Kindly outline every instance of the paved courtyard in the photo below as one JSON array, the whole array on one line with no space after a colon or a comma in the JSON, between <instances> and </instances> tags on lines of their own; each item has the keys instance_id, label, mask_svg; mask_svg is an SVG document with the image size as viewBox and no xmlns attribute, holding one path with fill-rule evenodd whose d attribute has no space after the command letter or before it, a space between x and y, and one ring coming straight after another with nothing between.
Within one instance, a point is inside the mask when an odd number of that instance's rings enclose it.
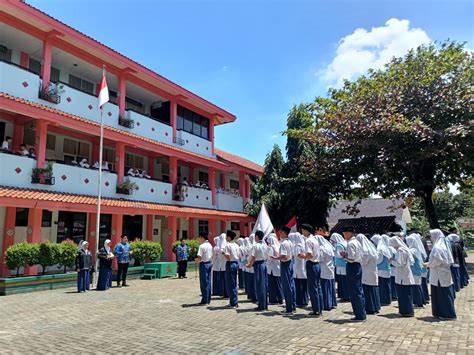
<instances>
[{"instance_id":1,"label":"paved courtyard","mask_svg":"<svg viewBox=\"0 0 474 355\"><path fill-rule=\"evenodd\" d=\"M369 317L366 323L348 323L350 307L348 303L340 304L336 310L326 312L322 318L310 318L307 310L299 310L295 316L286 319L279 314L281 306L271 306L267 313L256 313L251 311L254 305L241 298L240 308L236 310L223 309L227 301L220 299L213 300L209 308L189 305L199 300L198 281L193 271L188 279L140 280L130 281L131 287L111 290L107 292L74 293L72 288L0 297L0 353L203 353L229 353L233 354L264 353L348 353L355 354L378 353L419 353L474 354L474 287L472 283L457 296L456 305L458 317L457 321L439 322L431 317L429 308L416 310L416 318L398 318L396 305L385 307L379 315Z\"/></svg>"}]
</instances>

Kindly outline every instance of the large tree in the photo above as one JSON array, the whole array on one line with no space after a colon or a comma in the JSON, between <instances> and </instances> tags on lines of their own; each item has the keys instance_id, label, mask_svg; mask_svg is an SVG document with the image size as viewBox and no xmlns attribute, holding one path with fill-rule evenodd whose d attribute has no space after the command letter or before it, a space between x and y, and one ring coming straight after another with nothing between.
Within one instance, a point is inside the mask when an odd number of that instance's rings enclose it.
<instances>
[{"instance_id":1,"label":"large tree","mask_svg":"<svg viewBox=\"0 0 474 355\"><path fill-rule=\"evenodd\" d=\"M347 80L342 88L330 90L328 98L316 98L314 105L317 119L312 127L300 130L289 130L290 136L302 138L330 151L331 165L337 169L343 163L345 178L358 186L357 191L363 195L374 193L387 197L402 197L413 195L421 197L431 227L439 227L432 196L437 187L459 182L468 177L472 177L474 150L472 95L472 83L474 62L472 53L465 50L463 43L445 42L440 45L429 44L410 51L402 58L394 58L381 70L372 70L352 83Z\"/></svg>"}]
</instances>

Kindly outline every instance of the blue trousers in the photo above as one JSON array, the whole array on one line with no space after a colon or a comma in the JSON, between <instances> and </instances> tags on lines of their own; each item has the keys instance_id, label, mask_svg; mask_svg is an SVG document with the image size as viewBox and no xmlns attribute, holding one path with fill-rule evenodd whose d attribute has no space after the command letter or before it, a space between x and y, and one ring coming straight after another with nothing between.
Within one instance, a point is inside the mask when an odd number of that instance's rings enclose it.
<instances>
[{"instance_id":1,"label":"blue trousers","mask_svg":"<svg viewBox=\"0 0 474 355\"><path fill-rule=\"evenodd\" d=\"M296 310L295 285L293 274L293 261L286 262L281 262L281 280L282 288L285 300L286 307L286 311L289 312Z\"/></svg>"},{"instance_id":2,"label":"blue trousers","mask_svg":"<svg viewBox=\"0 0 474 355\"><path fill-rule=\"evenodd\" d=\"M280 276L275 276L270 274L269 276L268 274L268 285L269 303L271 304L282 303L283 299L282 291L281 278Z\"/></svg>"},{"instance_id":3,"label":"blue trousers","mask_svg":"<svg viewBox=\"0 0 474 355\"><path fill-rule=\"evenodd\" d=\"M261 261L255 261L254 266L255 285L258 307L259 310L268 310L267 289L266 283L267 271L265 261Z\"/></svg>"},{"instance_id":4,"label":"blue trousers","mask_svg":"<svg viewBox=\"0 0 474 355\"><path fill-rule=\"evenodd\" d=\"M461 287L462 288L467 286L469 282L469 275L467 270L467 266L465 264L460 267L460 271Z\"/></svg>"},{"instance_id":5,"label":"blue trousers","mask_svg":"<svg viewBox=\"0 0 474 355\"><path fill-rule=\"evenodd\" d=\"M237 277L238 271L238 261L227 261L226 264L225 278L226 284L226 289L230 299L230 305L235 307L238 303Z\"/></svg>"},{"instance_id":6,"label":"blue trousers","mask_svg":"<svg viewBox=\"0 0 474 355\"><path fill-rule=\"evenodd\" d=\"M362 271L360 263L350 263L348 262L346 266L346 279L354 315L356 319L366 319L365 302L361 279L362 279Z\"/></svg>"},{"instance_id":7,"label":"blue trousers","mask_svg":"<svg viewBox=\"0 0 474 355\"><path fill-rule=\"evenodd\" d=\"M97 285L97 290L106 290L111 287L112 281L112 268L101 268L103 269L99 269L99 273Z\"/></svg>"},{"instance_id":8,"label":"blue trousers","mask_svg":"<svg viewBox=\"0 0 474 355\"><path fill-rule=\"evenodd\" d=\"M200 262L199 265L199 277L200 281L201 299L201 303L208 304L210 303L211 299L211 278L212 266L211 262Z\"/></svg>"},{"instance_id":9,"label":"blue trousers","mask_svg":"<svg viewBox=\"0 0 474 355\"><path fill-rule=\"evenodd\" d=\"M212 274L212 295L215 296L220 296L221 294L220 276L220 272L218 271L213 271Z\"/></svg>"},{"instance_id":10,"label":"blue trousers","mask_svg":"<svg viewBox=\"0 0 474 355\"><path fill-rule=\"evenodd\" d=\"M322 294L323 304L323 309L328 311L334 309L337 305L337 303L335 281L334 279L323 279L321 278L320 282Z\"/></svg>"},{"instance_id":11,"label":"blue trousers","mask_svg":"<svg viewBox=\"0 0 474 355\"><path fill-rule=\"evenodd\" d=\"M299 308L300 307L308 305L308 298L307 283L307 279L302 279L296 278L294 279L295 283L296 304Z\"/></svg>"},{"instance_id":12,"label":"blue trousers","mask_svg":"<svg viewBox=\"0 0 474 355\"><path fill-rule=\"evenodd\" d=\"M400 315L414 315L413 300L412 289L412 285L404 285L396 284L397 290L399 310Z\"/></svg>"},{"instance_id":13,"label":"blue trousers","mask_svg":"<svg viewBox=\"0 0 474 355\"><path fill-rule=\"evenodd\" d=\"M244 274L243 270L239 268L238 271L238 288L240 289L244 289L245 287L245 283Z\"/></svg>"},{"instance_id":14,"label":"blue trousers","mask_svg":"<svg viewBox=\"0 0 474 355\"><path fill-rule=\"evenodd\" d=\"M349 291L348 293L347 284L346 275L336 274L335 276L337 284L337 296L344 301L346 301L350 300Z\"/></svg>"},{"instance_id":15,"label":"blue trousers","mask_svg":"<svg viewBox=\"0 0 474 355\"><path fill-rule=\"evenodd\" d=\"M413 303L415 306L422 307L425 303L422 287L421 285L412 285L412 291Z\"/></svg>"},{"instance_id":16,"label":"blue trousers","mask_svg":"<svg viewBox=\"0 0 474 355\"><path fill-rule=\"evenodd\" d=\"M321 313L323 305L321 288L320 281L320 275L321 271L319 263L307 260L306 264L307 278L307 286L313 312L317 313Z\"/></svg>"},{"instance_id":17,"label":"blue trousers","mask_svg":"<svg viewBox=\"0 0 474 355\"><path fill-rule=\"evenodd\" d=\"M257 297L255 287L255 275L254 273L246 272L246 279L245 284L247 288L247 299L251 300L251 301L255 302L257 301Z\"/></svg>"},{"instance_id":18,"label":"blue trousers","mask_svg":"<svg viewBox=\"0 0 474 355\"><path fill-rule=\"evenodd\" d=\"M379 288L380 302L382 306L390 305L392 301L391 280L390 278L386 278L378 276L379 284Z\"/></svg>"},{"instance_id":19,"label":"blue trousers","mask_svg":"<svg viewBox=\"0 0 474 355\"><path fill-rule=\"evenodd\" d=\"M219 279L220 287L219 291L220 291L219 295L225 298L228 298L228 295L226 285L226 271L219 271Z\"/></svg>"},{"instance_id":20,"label":"blue trousers","mask_svg":"<svg viewBox=\"0 0 474 355\"><path fill-rule=\"evenodd\" d=\"M88 269L83 269L78 272L77 284L78 292L84 292L90 288L90 270Z\"/></svg>"}]
</instances>

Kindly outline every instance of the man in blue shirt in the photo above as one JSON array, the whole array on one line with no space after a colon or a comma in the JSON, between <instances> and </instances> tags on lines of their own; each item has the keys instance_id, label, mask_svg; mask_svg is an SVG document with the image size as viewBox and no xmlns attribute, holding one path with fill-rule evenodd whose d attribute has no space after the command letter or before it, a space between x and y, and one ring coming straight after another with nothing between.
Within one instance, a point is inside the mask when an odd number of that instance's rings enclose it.
<instances>
[{"instance_id":1,"label":"man in blue shirt","mask_svg":"<svg viewBox=\"0 0 474 355\"><path fill-rule=\"evenodd\" d=\"M126 282L126 278L128 270L131 250L130 245L128 242L128 238L126 235L122 235L121 239L121 243L117 244L115 247L115 251L114 253L117 258L118 263L117 280L117 287L125 287L130 286Z\"/></svg>"},{"instance_id":2,"label":"man in blue shirt","mask_svg":"<svg viewBox=\"0 0 474 355\"><path fill-rule=\"evenodd\" d=\"M185 239L181 239L180 241L180 245L178 245L177 250L178 272L178 274L179 278L186 278L187 265L188 259L188 247L186 244Z\"/></svg>"}]
</instances>

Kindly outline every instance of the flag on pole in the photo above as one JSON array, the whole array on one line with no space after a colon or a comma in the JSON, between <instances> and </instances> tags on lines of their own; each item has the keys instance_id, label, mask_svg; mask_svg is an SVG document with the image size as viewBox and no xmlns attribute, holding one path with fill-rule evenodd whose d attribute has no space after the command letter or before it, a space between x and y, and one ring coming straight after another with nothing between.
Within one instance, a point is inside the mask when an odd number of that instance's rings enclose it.
<instances>
[{"instance_id":1,"label":"flag on pole","mask_svg":"<svg viewBox=\"0 0 474 355\"><path fill-rule=\"evenodd\" d=\"M264 237L266 238L269 234L273 232L274 228L264 204L262 204L262 206L258 216L252 232L253 235L257 230L260 230L264 232Z\"/></svg>"},{"instance_id":2,"label":"flag on pole","mask_svg":"<svg viewBox=\"0 0 474 355\"><path fill-rule=\"evenodd\" d=\"M290 220L285 226L291 229L290 233L294 233L297 232L297 220L296 216L293 216Z\"/></svg>"},{"instance_id":3,"label":"flag on pole","mask_svg":"<svg viewBox=\"0 0 474 355\"><path fill-rule=\"evenodd\" d=\"M99 90L98 101L98 108L101 109L103 105L109 101L109 93L107 84L106 79L105 73L105 69L104 68L102 79Z\"/></svg>"}]
</instances>

